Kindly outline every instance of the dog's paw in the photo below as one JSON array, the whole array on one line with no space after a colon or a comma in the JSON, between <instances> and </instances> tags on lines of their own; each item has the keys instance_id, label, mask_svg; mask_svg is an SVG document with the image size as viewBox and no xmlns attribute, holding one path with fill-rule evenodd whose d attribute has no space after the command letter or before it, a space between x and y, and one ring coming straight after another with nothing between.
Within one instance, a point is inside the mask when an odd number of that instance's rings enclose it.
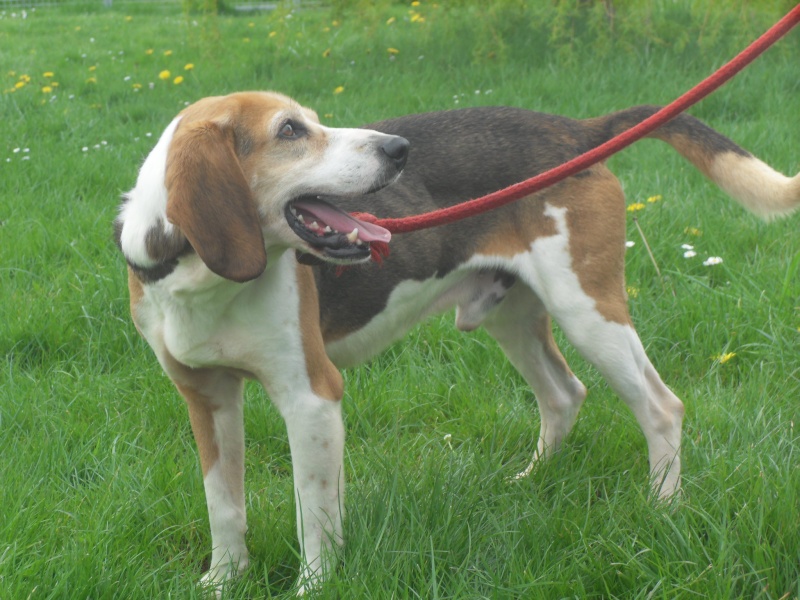
<instances>
[{"instance_id":1,"label":"dog's paw","mask_svg":"<svg viewBox=\"0 0 800 600\"><path fill-rule=\"evenodd\" d=\"M202 576L198 584L205 597L220 599L224 588L227 583L239 576L246 570L249 565L249 560L245 559L239 561L235 566L232 562L225 561L213 567Z\"/></svg>"}]
</instances>

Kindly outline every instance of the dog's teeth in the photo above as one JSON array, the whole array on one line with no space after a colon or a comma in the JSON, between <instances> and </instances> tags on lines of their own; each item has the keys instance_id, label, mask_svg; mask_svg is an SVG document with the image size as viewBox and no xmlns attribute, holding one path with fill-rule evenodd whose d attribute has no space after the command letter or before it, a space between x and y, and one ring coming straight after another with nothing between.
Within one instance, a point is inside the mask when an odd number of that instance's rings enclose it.
<instances>
[{"instance_id":1,"label":"dog's teeth","mask_svg":"<svg viewBox=\"0 0 800 600\"><path fill-rule=\"evenodd\" d=\"M331 227L326 225L326 226L324 230L325 233L331 233L332 231Z\"/></svg>"},{"instance_id":2,"label":"dog's teeth","mask_svg":"<svg viewBox=\"0 0 800 600\"><path fill-rule=\"evenodd\" d=\"M316 221L312 221L310 225L308 225L309 228L313 230L315 230L319 229L319 226L317 222Z\"/></svg>"},{"instance_id":3,"label":"dog's teeth","mask_svg":"<svg viewBox=\"0 0 800 600\"><path fill-rule=\"evenodd\" d=\"M301 223L305 223L304 218L302 214L297 214L297 220Z\"/></svg>"},{"instance_id":4,"label":"dog's teeth","mask_svg":"<svg viewBox=\"0 0 800 600\"><path fill-rule=\"evenodd\" d=\"M351 243L355 243L358 238L358 228L354 228L346 237L349 242Z\"/></svg>"}]
</instances>

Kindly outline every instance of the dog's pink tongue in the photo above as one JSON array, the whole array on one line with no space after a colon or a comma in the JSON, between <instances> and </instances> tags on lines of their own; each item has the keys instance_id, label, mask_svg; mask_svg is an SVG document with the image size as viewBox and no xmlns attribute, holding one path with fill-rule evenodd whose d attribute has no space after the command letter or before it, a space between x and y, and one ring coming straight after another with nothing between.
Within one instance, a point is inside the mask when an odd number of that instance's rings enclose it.
<instances>
[{"instance_id":1,"label":"dog's pink tongue","mask_svg":"<svg viewBox=\"0 0 800 600\"><path fill-rule=\"evenodd\" d=\"M358 239L365 242L378 241L388 243L391 239L391 232L377 225L360 220L339 210L324 202L312 200L299 200L294 203L296 208L312 215L317 219L328 225L333 229L342 233L347 234L358 228Z\"/></svg>"}]
</instances>

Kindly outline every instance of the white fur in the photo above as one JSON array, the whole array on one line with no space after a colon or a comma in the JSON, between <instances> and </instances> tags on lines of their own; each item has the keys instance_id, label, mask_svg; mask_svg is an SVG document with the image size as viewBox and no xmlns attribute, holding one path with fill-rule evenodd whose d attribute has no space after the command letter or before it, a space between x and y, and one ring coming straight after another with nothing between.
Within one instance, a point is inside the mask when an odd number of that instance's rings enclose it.
<instances>
[{"instance_id":1,"label":"white fur","mask_svg":"<svg viewBox=\"0 0 800 600\"><path fill-rule=\"evenodd\" d=\"M176 117L163 132L159 140L142 165L135 187L126 195L127 201L122 205L119 220L123 224L120 241L122 250L129 263L146 268L154 266L156 262L149 255L145 245L146 235L159 221L163 224L165 232L170 233L173 227L166 219L167 191L164 183L168 148L181 117Z\"/></svg>"},{"instance_id":2,"label":"white fur","mask_svg":"<svg viewBox=\"0 0 800 600\"><path fill-rule=\"evenodd\" d=\"M760 160L751 156L744 156L731 152L717 155L711 166L709 175L723 190L749 210L762 217L768 219L787 215L795 211L800 205L800 173L791 178L776 171Z\"/></svg>"}]
</instances>

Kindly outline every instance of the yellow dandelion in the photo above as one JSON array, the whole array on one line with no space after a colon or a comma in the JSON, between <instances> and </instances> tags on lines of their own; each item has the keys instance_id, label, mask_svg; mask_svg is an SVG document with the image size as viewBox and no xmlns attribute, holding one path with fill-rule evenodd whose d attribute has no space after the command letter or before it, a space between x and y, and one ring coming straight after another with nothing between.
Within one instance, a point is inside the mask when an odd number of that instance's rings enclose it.
<instances>
[{"instance_id":1,"label":"yellow dandelion","mask_svg":"<svg viewBox=\"0 0 800 600\"><path fill-rule=\"evenodd\" d=\"M684 233L697 237L702 236L702 231L697 228L693 227L687 227L684 229Z\"/></svg>"},{"instance_id":2,"label":"yellow dandelion","mask_svg":"<svg viewBox=\"0 0 800 600\"><path fill-rule=\"evenodd\" d=\"M420 2L418 0L414 0L411 4L412 7L416 7L420 6Z\"/></svg>"},{"instance_id":3,"label":"yellow dandelion","mask_svg":"<svg viewBox=\"0 0 800 600\"><path fill-rule=\"evenodd\" d=\"M54 73L50 71L43 73L43 77L48 78L52 78L54 75Z\"/></svg>"},{"instance_id":4,"label":"yellow dandelion","mask_svg":"<svg viewBox=\"0 0 800 600\"><path fill-rule=\"evenodd\" d=\"M23 81L17 81L19 82L15 83L15 89L20 89L22 88L27 84Z\"/></svg>"},{"instance_id":5,"label":"yellow dandelion","mask_svg":"<svg viewBox=\"0 0 800 600\"><path fill-rule=\"evenodd\" d=\"M422 23L426 20L425 19L421 14L414 12L411 16L410 21L413 23Z\"/></svg>"},{"instance_id":6,"label":"yellow dandelion","mask_svg":"<svg viewBox=\"0 0 800 600\"><path fill-rule=\"evenodd\" d=\"M166 57L171 56L173 53L173 51L171 50L167 50L162 54Z\"/></svg>"},{"instance_id":7,"label":"yellow dandelion","mask_svg":"<svg viewBox=\"0 0 800 600\"><path fill-rule=\"evenodd\" d=\"M174 84L177 85L181 84L184 81L184 77L182 76L177 76L173 81Z\"/></svg>"},{"instance_id":8,"label":"yellow dandelion","mask_svg":"<svg viewBox=\"0 0 800 600\"><path fill-rule=\"evenodd\" d=\"M272 38L276 36L277 34L277 32L275 31L271 31L268 35L269 38Z\"/></svg>"},{"instance_id":9,"label":"yellow dandelion","mask_svg":"<svg viewBox=\"0 0 800 600\"><path fill-rule=\"evenodd\" d=\"M331 23L333 27L339 27L340 25L340 21L336 20L335 20Z\"/></svg>"},{"instance_id":10,"label":"yellow dandelion","mask_svg":"<svg viewBox=\"0 0 800 600\"><path fill-rule=\"evenodd\" d=\"M662 200L662 195L655 195L647 198L647 203L654 203L658 202Z\"/></svg>"},{"instance_id":11,"label":"yellow dandelion","mask_svg":"<svg viewBox=\"0 0 800 600\"><path fill-rule=\"evenodd\" d=\"M30 83L31 79L31 77L30 76L26 74L22 74L19 78L19 80L25 83Z\"/></svg>"},{"instance_id":12,"label":"yellow dandelion","mask_svg":"<svg viewBox=\"0 0 800 600\"><path fill-rule=\"evenodd\" d=\"M345 89L344 86L338 86L333 90L333 94L336 95L341 94L344 90Z\"/></svg>"},{"instance_id":13,"label":"yellow dandelion","mask_svg":"<svg viewBox=\"0 0 800 600\"><path fill-rule=\"evenodd\" d=\"M43 86L41 89L42 93L50 93L53 91L51 86Z\"/></svg>"},{"instance_id":14,"label":"yellow dandelion","mask_svg":"<svg viewBox=\"0 0 800 600\"><path fill-rule=\"evenodd\" d=\"M737 355L736 354L735 352L729 352L713 357L713 358L719 361L720 364L724 364L728 362Z\"/></svg>"},{"instance_id":15,"label":"yellow dandelion","mask_svg":"<svg viewBox=\"0 0 800 600\"><path fill-rule=\"evenodd\" d=\"M627 286L626 290L629 297L632 298L637 298L639 294L639 288L638 288L634 286Z\"/></svg>"},{"instance_id":16,"label":"yellow dandelion","mask_svg":"<svg viewBox=\"0 0 800 600\"><path fill-rule=\"evenodd\" d=\"M323 58L327 58L330 56L331 52L331 48L327 48L327 49L323 51L322 56Z\"/></svg>"},{"instance_id":17,"label":"yellow dandelion","mask_svg":"<svg viewBox=\"0 0 800 600\"><path fill-rule=\"evenodd\" d=\"M142 88L142 84L140 83L135 83L131 85L134 90L138 90Z\"/></svg>"},{"instance_id":18,"label":"yellow dandelion","mask_svg":"<svg viewBox=\"0 0 800 600\"><path fill-rule=\"evenodd\" d=\"M158 77L162 80L166 80L170 78L171 74L169 70L164 70L159 73Z\"/></svg>"},{"instance_id":19,"label":"yellow dandelion","mask_svg":"<svg viewBox=\"0 0 800 600\"><path fill-rule=\"evenodd\" d=\"M7 73L9 77L16 77L16 72L12 70L13 71L8 71L8 73Z\"/></svg>"},{"instance_id":20,"label":"yellow dandelion","mask_svg":"<svg viewBox=\"0 0 800 600\"><path fill-rule=\"evenodd\" d=\"M90 72L92 72L96 71L97 68L96 65L93 65L88 68L89 73Z\"/></svg>"},{"instance_id":21,"label":"yellow dandelion","mask_svg":"<svg viewBox=\"0 0 800 600\"><path fill-rule=\"evenodd\" d=\"M395 48L391 47L389 47L388 49L387 47L387 52L392 55L395 55L399 54L399 50Z\"/></svg>"},{"instance_id":22,"label":"yellow dandelion","mask_svg":"<svg viewBox=\"0 0 800 600\"><path fill-rule=\"evenodd\" d=\"M133 19L133 17L131 16L127 16L123 19L127 22L131 22Z\"/></svg>"},{"instance_id":23,"label":"yellow dandelion","mask_svg":"<svg viewBox=\"0 0 800 600\"><path fill-rule=\"evenodd\" d=\"M626 210L629 212L634 212L639 211L645 208L645 204L640 202L638 203L634 203L628 206Z\"/></svg>"},{"instance_id":24,"label":"yellow dandelion","mask_svg":"<svg viewBox=\"0 0 800 600\"><path fill-rule=\"evenodd\" d=\"M391 17L386 21L386 25L390 25L394 23L396 20L396 18L395 17Z\"/></svg>"},{"instance_id":25,"label":"yellow dandelion","mask_svg":"<svg viewBox=\"0 0 800 600\"><path fill-rule=\"evenodd\" d=\"M195 65L192 63L188 63L184 66L184 70L189 71L189 70L193 70Z\"/></svg>"},{"instance_id":26,"label":"yellow dandelion","mask_svg":"<svg viewBox=\"0 0 800 600\"><path fill-rule=\"evenodd\" d=\"M147 49L145 51L146 56L147 55L152 55L154 52L155 51L151 48Z\"/></svg>"},{"instance_id":27,"label":"yellow dandelion","mask_svg":"<svg viewBox=\"0 0 800 600\"><path fill-rule=\"evenodd\" d=\"M54 81L50 83L50 86L54 88L59 86L59 82Z\"/></svg>"}]
</instances>

